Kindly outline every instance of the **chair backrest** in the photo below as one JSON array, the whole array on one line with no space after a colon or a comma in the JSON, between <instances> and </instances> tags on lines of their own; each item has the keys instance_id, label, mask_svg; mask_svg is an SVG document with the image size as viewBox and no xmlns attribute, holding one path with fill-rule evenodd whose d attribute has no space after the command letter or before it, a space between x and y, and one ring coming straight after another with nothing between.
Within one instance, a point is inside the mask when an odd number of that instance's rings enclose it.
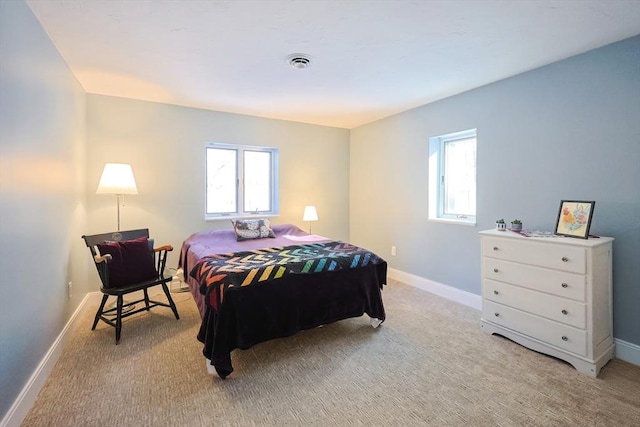
<instances>
[{"instance_id":1,"label":"chair backrest","mask_svg":"<svg viewBox=\"0 0 640 427\"><path fill-rule=\"evenodd\" d=\"M144 237L149 238L149 229L135 229L137 230L118 231L93 235L83 235L82 237L91 251L93 257L99 254L96 251L96 245L109 241L124 241Z\"/></svg>"},{"instance_id":2,"label":"chair backrest","mask_svg":"<svg viewBox=\"0 0 640 427\"><path fill-rule=\"evenodd\" d=\"M93 235L83 235L82 237L90 251L100 278L104 286L109 288L109 279L108 270L105 263L101 263L96 261L95 257L101 255L98 250L97 245L107 242L120 242L145 237L149 240L150 245L149 249L152 253L153 261L154 265L156 261L153 251L153 239L149 239L149 229L135 229L137 230L118 231Z\"/></svg>"}]
</instances>

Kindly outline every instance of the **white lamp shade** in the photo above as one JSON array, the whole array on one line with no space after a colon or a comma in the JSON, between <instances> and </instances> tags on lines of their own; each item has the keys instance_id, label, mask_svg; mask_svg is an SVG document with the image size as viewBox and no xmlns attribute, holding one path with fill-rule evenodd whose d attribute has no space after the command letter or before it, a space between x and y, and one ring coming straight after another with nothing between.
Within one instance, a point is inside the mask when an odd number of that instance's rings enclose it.
<instances>
[{"instance_id":1,"label":"white lamp shade","mask_svg":"<svg viewBox=\"0 0 640 427\"><path fill-rule=\"evenodd\" d=\"M96 192L96 194L120 194L137 195L138 193L131 165L127 164L113 163L106 163Z\"/></svg>"},{"instance_id":2,"label":"white lamp shade","mask_svg":"<svg viewBox=\"0 0 640 427\"><path fill-rule=\"evenodd\" d=\"M318 219L318 215L315 206L306 206L304 210L303 219L303 221L317 221Z\"/></svg>"}]
</instances>

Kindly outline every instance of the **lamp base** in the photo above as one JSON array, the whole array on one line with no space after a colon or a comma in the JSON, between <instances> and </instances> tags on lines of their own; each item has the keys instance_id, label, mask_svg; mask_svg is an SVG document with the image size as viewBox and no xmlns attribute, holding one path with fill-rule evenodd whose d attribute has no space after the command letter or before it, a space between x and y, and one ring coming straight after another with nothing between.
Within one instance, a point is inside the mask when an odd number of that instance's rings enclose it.
<instances>
[{"instance_id":1,"label":"lamp base","mask_svg":"<svg viewBox=\"0 0 640 427\"><path fill-rule=\"evenodd\" d=\"M190 291L190 289L188 285L183 287L183 281L178 279L177 281L174 277L174 279L169 285L171 294L172 293L182 293ZM177 283L177 288L173 285Z\"/></svg>"},{"instance_id":2,"label":"lamp base","mask_svg":"<svg viewBox=\"0 0 640 427\"><path fill-rule=\"evenodd\" d=\"M188 292L190 291L189 287L183 287L181 286L176 289L171 289L170 292L173 293L181 293Z\"/></svg>"}]
</instances>

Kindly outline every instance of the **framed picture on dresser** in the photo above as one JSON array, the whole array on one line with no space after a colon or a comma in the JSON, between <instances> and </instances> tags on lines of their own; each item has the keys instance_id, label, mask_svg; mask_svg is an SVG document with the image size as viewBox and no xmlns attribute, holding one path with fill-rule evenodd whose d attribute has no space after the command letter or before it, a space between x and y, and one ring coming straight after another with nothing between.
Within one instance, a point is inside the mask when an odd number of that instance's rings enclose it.
<instances>
[{"instance_id":1,"label":"framed picture on dresser","mask_svg":"<svg viewBox=\"0 0 640 427\"><path fill-rule=\"evenodd\" d=\"M595 201L586 201L562 200L559 208L555 230L555 234L565 236L586 239L588 239L594 209L595 205Z\"/></svg>"}]
</instances>

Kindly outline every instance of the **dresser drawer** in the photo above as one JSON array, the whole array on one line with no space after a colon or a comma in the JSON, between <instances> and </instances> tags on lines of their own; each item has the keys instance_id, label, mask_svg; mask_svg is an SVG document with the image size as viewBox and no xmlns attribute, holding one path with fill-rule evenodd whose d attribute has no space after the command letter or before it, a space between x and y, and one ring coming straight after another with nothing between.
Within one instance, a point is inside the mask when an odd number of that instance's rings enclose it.
<instances>
[{"instance_id":1,"label":"dresser drawer","mask_svg":"<svg viewBox=\"0 0 640 427\"><path fill-rule=\"evenodd\" d=\"M532 337L551 345L582 356L587 356L587 332L582 330L515 309L485 299L483 302L483 316L486 321L494 323Z\"/></svg>"},{"instance_id":2,"label":"dresser drawer","mask_svg":"<svg viewBox=\"0 0 640 427\"><path fill-rule=\"evenodd\" d=\"M484 298L511 307L515 308L578 328L582 329L586 329L586 304L580 302L526 289L500 282L495 281L488 279L483 280L484 292Z\"/></svg>"},{"instance_id":3,"label":"dresser drawer","mask_svg":"<svg viewBox=\"0 0 640 427\"><path fill-rule=\"evenodd\" d=\"M585 274L586 272L586 249L581 247L571 246L559 244L550 244L540 243L523 239L496 238L488 237L482 240L482 251L484 256L488 257L529 264L537 266L571 272Z\"/></svg>"},{"instance_id":4,"label":"dresser drawer","mask_svg":"<svg viewBox=\"0 0 640 427\"><path fill-rule=\"evenodd\" d=\"M483 258L483 265L484 277L489 279L518 285L519 286L583 302L586 302L586 276L579 274L536 267L502 260L494 258Z\"/></svg>"}]
</instances>

